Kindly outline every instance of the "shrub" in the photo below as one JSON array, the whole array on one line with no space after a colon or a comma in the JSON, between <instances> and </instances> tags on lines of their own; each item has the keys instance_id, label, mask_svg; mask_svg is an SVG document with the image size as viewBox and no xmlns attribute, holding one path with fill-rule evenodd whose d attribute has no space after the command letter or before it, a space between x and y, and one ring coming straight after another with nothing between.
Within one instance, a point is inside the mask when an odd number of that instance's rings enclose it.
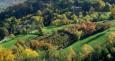
<instances>
[{"instance_id":1,"label":"shrub","mask_svg":"<svg viewBox=\"0 0 115 61\"><path fill-rule=\"evenodd\" d=\"M102 13L99 17L99 18L101 21L110 19L110 13L106 12L108 13Z\"/></svg>"},{"instance_id":2,"label":"shrub","mask_svg":"<svg viewBox=\"0 0 115 61\"><path fill-rule=\"evenodd\" d=\"M95 12L94 11L91 15L90 13L91 18L93 18L92 22L93 21L97 21L99 16L99 13Z\"/></svg>"},{"instance_id":3,"label":"shrub","mask_svg":"<svg viewBox=\"0 0 115 61\"><path fill-rule=\"evenodd\" d=\"M112 47L111 50L111 52L114 56L115 52L115 47Z\"/></svg>"},{"instance_id":4,"label":"shrub","mask_svg":"<svg viewBox=\"0 0 115 61\"><path fill-rule=\"evenodd\" d=\"M111 25L112 27L111 22L105 22L103 23L97 23L96 26L96 30L98 31L102 31L107 29L111 27Z\"/></svg>"},{"instance_id":5,"label":"shrub","mask_svg":"<svg viewBox=\"0 0 115 61\"><path fill-rule=\"evenodd\" d=\"M4 38L4 37L9 35L9 31L6 29L8 28L0 27L0 40Z\"/></svg>"},{"instance_id":6,"label":"shrub","mask_svg":"<svg viewBox=\"0 0 115 61\"><path fill-rule=\"evenodd\" d=\"M36 25L38 25L38 27L44 27L43 21L44 23L43 18L44 17L37 15L39 16L34 16L33 15L32 20L36 22Z\"/></svg>"},{"instance_id":7,"label":"shrub","mask_svg":"<svg viewBox=\"0 0 115 61\"><path fill-rule=\"evenodd\" d=\"M82 18L87 21L92 21L93 19L90 15L86 15L86 16Z\"/></svg>"},{"instance_id":8,"label":"shrub","mask_svg":"<svg viewBox=\"0 0 115 61\"><path fill-rule=\"evenodd\" d=\"M67 58L67 61L77 61L78 59L76 58L78 58L75 51L71 48L70 49L66 58Z\"/></svg>"},{"instance_id":9,"label":"shrub","mask_svg":"<svg viewBox=\"0 0 115 61\"><path fill-rule=\"evenodd\" d=\"M38 55L39 57L39 52L34 50L30 48L29 47L31 46L27 46L24 41L18 41L12 49L15 54L16 58L17 61L19 60L20 61L27 61L25 60L29 61L27 60L31 61L37 60L37 56L39 59ZM34 59L35 60L33 60L33 59Z\"/></svg>"},{"instance_id":10,"label":"shrub","mask_svg":"<svg viewBox=\"0 0 115 61\"><path fill-rule=\"evenodd\" d=\"M52 25L58 26L70 24L71 22L70 21L66 19L66 20L57 19L53 21L52 20Z\"/></svg>"},{"instance_id":11,"label":"shrub","mask_svg":"<svg viewBox=\"0 0 115 61\"><path fill-rule=\"evenodd\" d=\"M115 18L115 7L111 8L111 13L113 18Z\"/></svg>"},{"instance_id":12,"label":"shrub","mask_svg":"<svg viewBox=\"0 0 115 61\"><path fill-rule=\"evenodd\" d=\"M31 47L34 49L36 49L40 48L46 50L53 47L53 45L49 43L44 41L45 40L37 41L35 40L31 42Z\"/></svg>"},{"instance_id":13,"label":"shrub","mask_svg":"<svg viewBox=\"0 0 115 61\"><path fill-rule=\"evenodd\" d=\"M52 20L52 25L58 26L62 25L62 20L58 19L53 21Z\"/></svg>"},{"instance_id":14,"label":"shrub","mask_svg":"<svg viewBox=\"0 0 115 61\"><path fill-rule=\"evenodd\" d=\"M79 23L78 17L74 14L71 16L71 18L73 21L73 23Z\"/></svg>"},{"instance_id":15,"label":"shrub","mask_svg":"<svg viewBox=\"0 0 115 61\"><path fill-rule=\"evenodd\" d=\"M48 49L48 53L49 59L51 61L56 60L54 61L59 60L60 61L61 60L61 56L59 51L58 51L56 47L55 47Z\"/></svg>"},{"instance_id":16,"label":"shrub","mask_svg":"<svg viewBox=\"0 0 115 61\"><path fill-rule=\"evenodd\" d=\"M81 51L82 55L82 57L86 58L87 57L94 52L94 50L90 45L86 44L85 43L82 47Z\"/></svg>"},{"instance_id":17,"label":"shrub","mask_svg":"<svg viewBox=\"0 0 115 61\"><path fill-rule=\"evenodd\" d=\"M32 19L36 21L38 23L42 23L43 19L43 17L41 16L33 16Z\"/></svg>"},{"instance_id":18,"label":"shrub","mask_svg":"<svg viewBox=\"0 0 115 61\"><path fill-rule=\"evenodd\" d=\"M62 31L67 32L75 36L78 40L82 37L84 36L88 36L92 34L96 31L96 24L92 22L87 22L79 24L74 24L70 26L69 26Z\"/></svg>"},{"instance_id":19,"label":"shrub","mask_svg":"<svg viewBox=\"0 0 115 61\"><path fill-rule=\"evenodd\" d=\"M115 44L115 32L111 32L108 36L108 42L111 44Z\"/></svg>"},{"instance_id":20,"label":"shrub","mask_svg":"<svg viewBox=\"0 0 115 61\"><path fill-rule=\"evenodd\" d=\"M92 22L85 22L87 23L83 23L79 26L81 26L81 30L86 34L84 35L90 35L96 31L96 24Z\"/></svg>"},{"instance_id":21,"label":"shrub","mask_svg":"<svg viewBox=\"0 0 115 61\"><path fill-rule=\"evenodd\" d=\"M83 36L83 32L81 30L79 31L78 32L79 26L75 25L71 26L73 27L69 27L65 29L64 28L64 32L67 32L74 35L77 39L78 40Z\"/></svg>"},{"instance_id":22,"label":"shrub","mask_svg":"<svg viewBox=\"0 0 115 61\"><path fill-rule=\"evenodd\" d=\"M63 15L57 15L55 19L54 17L54 20L50 23L53 25L58 26L70 24L72 22L67 18L66 14L61 14Z\"/></svg>"},{"instance_id":23,"label":"shrub","mask_svg":"<svg viewBox=\"0 0 115 61\"><path fill-rule=\"evenodd\" d=\"M105 2L102 0L98 0L99 8L101 9L105 7Z\"/></svg>"},{"instance_id":24,"label":"shrub","mask_svg":"<svg viewBox=\"0 0 115 61\"><path fill-rule=\"evenodd\" d=\"M78 40L80 40L80 39L82 36L83 32L81 31L75 31L75 33L74 33Z\"/></svg>"},{"instance_id":25,"label":"shrub","mask_svg":"<svg viewBox=\"0 0 115 61\"><path fill-rule=\"evenodd\" d=\"M29 48L27 48L21 51L23 52L21 53L24 58L35 58L39 56L38 52L35 51Z\"/></svg>"}]
</instances>

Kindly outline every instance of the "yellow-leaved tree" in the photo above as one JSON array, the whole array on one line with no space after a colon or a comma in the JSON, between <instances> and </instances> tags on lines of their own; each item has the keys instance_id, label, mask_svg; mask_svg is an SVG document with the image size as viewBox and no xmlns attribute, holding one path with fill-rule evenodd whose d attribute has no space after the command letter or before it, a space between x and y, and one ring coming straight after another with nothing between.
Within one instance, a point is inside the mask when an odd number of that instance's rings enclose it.
<instances>
[{"instance_id":1,"label":"yellow-leaved tree","mask_svg":"<svg viewBox=\"0 0 115 61\"><path fill-rule=\"evenodd\" d=\"M115 32L111 32L108 36L108 42L111 44L115 44Z\"/></svg>"},{"instance_id":2,"label":"yellow-leaved tree","mask_svg":"<svg viewBox=\"0 0 115 61\"><path fill-rule=\"evenodd\" d=\"M82 53L82 57L87 57L93 53L94 51L94 50L90 45L86 44L84 44L81 51Z\"/></svg>"},{"instance_id":3,"label":"yellow-leaved tree","mask_svg":"<svg viewBox=\"0 0 115 61\"><path fill-rule=\"evenodd\" d=\"M23 52L21 53L23 57L27 59L30 58L35 58L39 56L38 52L35 51L29 48L27 48L21 51Z\"/></svg>"},{"instance_id":4,"label":"yellow-leaved tree","mask_svg":"<svg viewBox=\"0 0 115 61\"><path fill-rule=\"evenodd\" d=\"M0 47L0 61L14 61L15 59L15 54L13 54L12 50L9 50L2 47Z\"/></svg>"},{"instance_id":5,"label":"yellow-leaved tree","mask_svg":"<svg viewBox=\"0 0 115 61\"><path fill-rule=\"evenodd\" d=\"M113 18L115 18L115 7L111 8L111 13Z\"/></svg>"},{"instance_id":6,"label":"yellow-leaved tree","mask_svg":"<svg viewBox=\"0 0 115 61\"><path fill-rule=\"evenodd\" d=\"M103 0L98 0L99 6L100 8L104 8L106 4L105 3Z\"/></svg>"}]
</instances>

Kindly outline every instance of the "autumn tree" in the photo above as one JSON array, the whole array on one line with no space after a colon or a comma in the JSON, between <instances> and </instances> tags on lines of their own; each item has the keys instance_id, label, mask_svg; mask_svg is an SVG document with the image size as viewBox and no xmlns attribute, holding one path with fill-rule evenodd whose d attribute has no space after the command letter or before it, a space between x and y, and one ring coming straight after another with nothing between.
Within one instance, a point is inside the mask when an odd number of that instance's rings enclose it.
<instances>
[{"instance_id":1,"label":"autumn tree","mask_svg":"<svg viewBox=\"0 0 115 61\"><path fill-rule=\"evenodd\" d=\"M103 23L96 23L96 31L101 31L111 28L112 25L111 22L105 22Z\"/></svg>"},{"instance_id":2,"label":"autumn tree","mask_svg":"<svg viewBox=\"0 0 115 61\"><path fill-rule=\"evenodd\" d=\"M111 13L113 18L115 18L115 7L111 8Z\"/></svg>"},{"instance_id":3,"label":"autumn tree","mask_svg":"<svg viewBox=\"0 0 115 61\"><path fill-rule=\"evenodd\" d=\"M115 38L115 32L111 32L112 33L109 33L107 42L108 41L111 45L115 44L115 40L114 42Z\"/></svg>"},{"instance_id":4,"label":"autumn tree","mask_svg":"<svg viewBox=\"0 0 115 61\"><path fill-rule=\"evenodd\" d=\"M8 49L6 49L2 47L0 47L0 61L15 61L15 57L16 58L14 53L13 55L13 51Z\"/></svg>"},{"instance_id":5,"label":"autumn tree","mask_svg":"<svg viewBox=\"0 0 115 61\"><path fill-rule=\"evenodd\" d=\"M81 52L82 55L81 56L85 58L86 58L94 52L94 48L93 48L89 45L88 44L84 44L82 47L81 51L82 53Z\"/></svg>"},{"instance_id":6,"label":"autumn tree","mask_svg":"<svg viewBox=\"0 0 115 61\"><path fill-rule=\"evenodd\" d=\"M21 52L22 55L25 59L34 58L38 56L38 53L35 51L29 48L22 50L22 54Z\"/></svg>"},{"instance_id":7,"label":"autumn tree","mask_svg":"<svg viewBox=\"0 0 115 61\"><path fill-rule=\"evenodd\" d=\"M92 33L96 31L96 24L92 22L85 22L87 23L82 23L81 26L81 31L82 29L84 33L87 37L87 35L91 35Z\"/></svg>"}]
</instances>

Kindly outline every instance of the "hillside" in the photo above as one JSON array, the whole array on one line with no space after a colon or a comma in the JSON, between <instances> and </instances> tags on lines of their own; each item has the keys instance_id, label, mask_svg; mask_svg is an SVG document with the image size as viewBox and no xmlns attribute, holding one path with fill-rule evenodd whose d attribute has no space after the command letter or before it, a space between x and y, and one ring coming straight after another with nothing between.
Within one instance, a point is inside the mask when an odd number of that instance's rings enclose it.
<instances>
[{"instance_id":1,"label":"hillside","mask_svg":"<svg viewBox=\"0 0 115 61\"><path fill-rule=\"evenodd\" d=\"M0 0L0 61L115 61L115 1L113 0L3 0L5 1Z\"/></svg>"}]
</instances>

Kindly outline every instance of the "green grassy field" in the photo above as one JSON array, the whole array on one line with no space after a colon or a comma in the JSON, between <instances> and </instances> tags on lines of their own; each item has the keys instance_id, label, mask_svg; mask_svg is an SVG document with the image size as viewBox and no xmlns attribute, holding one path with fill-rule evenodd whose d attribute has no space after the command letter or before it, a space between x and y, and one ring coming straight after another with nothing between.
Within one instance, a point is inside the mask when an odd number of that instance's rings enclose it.
<instances>
[{"instance_id":1,"label":"green grassy field","mask_svg":"<svg viewBox=\"0 0 115 61\"><path fill-rule=\"evenodd\" d=\"M19 41L26 41L30 39L30 40L35 37L37 36L35 35L19 35L14 38L12 38L8 40L7 41L0 44L2 46L6 48L10 48L15 45L16 42Z\"/></svg>"},{"instance_id":2,"label":"green grassy field","mask_svg":"<svg viewBox=\"0 0 115 61\"><path fill-rule=\"evenodd\" d=\"M65 54L67 55L70 51L72 49L77 53L75 54L79 54L83 45L86 44L87 44L94 48L97 46L104 46L107 42L107 36L108 36L110 32L115 32L115 21L112 21L112 28L109 29L94 35L82 40L80 40L68 47L64 49L63 49L59 51L63 53L62 54L66 55Z\"/></svg>"},{"instance_id":3,"label":"green grassy field","mask_svg":"<svg viewBox=\"0 0 115 61\"><path fill-rule=\"evenodd\" d=\"M88 44L92 46L93 47L97 45L97 44L100 45L106 42L106 38L108 33L108 30L107 30L105 31L104 31L100 33L94 35L82 40L77 41L77 42L70 46L62 50L62 51L67 52L69 52L67 51L71 49L71 48L75 50L77 52L78 52L82 49L81 48L84 44ZM114 27L114 29L115 29L115 28Z\"/></svg>"},{"instance_id":4,"label":"green grassy field","mask_svg":"<svg viewBox=\"0 0 115 61\"><path fill-rule=\"evenodd\" d=\"M2 46L6 48L10 48L15 45L16 42L19 41L26 41L34 38L38 36L37 35L29 34L25 35L19 35L14 38L10 38L4 42L0 44L0 46ZM60 27L53 26L45 27L42 29L44 34L52 34L54 31L62 29L67 26L65 24L64 26L60 26Z\"/></svg>"},{"instance_id":5,"label":"green grassy field","mask_svg":"<svg viewBox=\"0 0 115 61\"><path fill-rule=\"evenodd\" d=\"M72 45L62 50L62 51L66 52L71 48L72 48L76 51L79 51L82 46L82 45L87 44L91 45L92 47L98 45L96 44L101 45L106 42L106 38L109 32L115 32L115 21L112 21L112 28L109 29L94 35L82 40L80 40ZM17 41L21 41L28 40L37 36L38 35L19 35L14 38L7 40L7 41L0 44L2 46L8 48L12 47L16 42ZM43 30L44 33L48 33L48 34L52 33L52 32L57 30L62 29L67 26L65 24L64 26L58 27L45 27Z\"/></svg>"},{"instance_id":6,"label":"green grassy field","mask_svg":"<svg viewBox=\"0 0 115 61\"><path fill-rule=\"evenodd\" d=\"M84 55L82 53L82 49L85 44L86 44L92 47L93 48L97 48L100 50L101 50L102 47L103 48L104 44L105 46L107 42L107 38L110 33L111 32L115 32L115 20L114 20L110 23L112 23L112 27L102 32L100 32L91 36L88 37L82 40L77 41L68 47L67 47L63 49L57 50L56 53L57 55L59 53L61 55L58 55L62 57L62 59L67 56L69 56L69 55L73 50L75 55L76 54L78 58L78 61L82 61L82 60L84 57L80 55ZM2 46L8 49L12 48L16 43L18 41L28 41L40 36L32 34L28 34L26 35L19 35L14 38L10 38L6 39L6 41L0 44L0 46ZM65 25L63 26L58 26L60 27L52 26L46 27L42 29L44 34L51 34L55 31L65 28L66 26L70 26L69 25ZM101 46L101 49L100 47L99 49L98 46ZM47 59L46 57L45 59Z\"/></svg>"}]
</instances>

